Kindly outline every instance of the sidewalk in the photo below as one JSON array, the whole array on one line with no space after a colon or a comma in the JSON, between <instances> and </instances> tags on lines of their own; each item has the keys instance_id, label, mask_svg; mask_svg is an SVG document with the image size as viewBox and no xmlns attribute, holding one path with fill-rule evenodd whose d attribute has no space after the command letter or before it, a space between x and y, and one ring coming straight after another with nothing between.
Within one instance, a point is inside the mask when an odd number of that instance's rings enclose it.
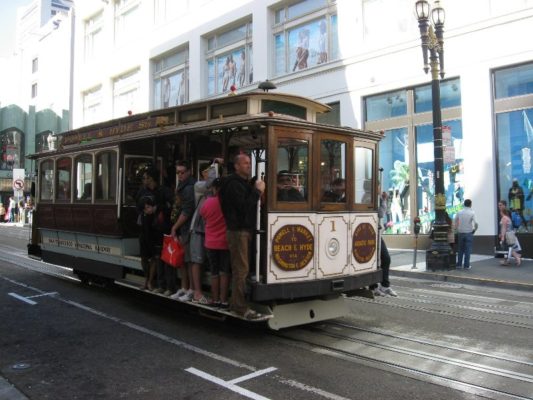
<instances>
[{"instance_id":1,"label":"sidewalk","mask_svg":"<svg viewBox=\"0 0 533 400\"><path fill-rule=\"evenodd\" d=\"M9 227L9 226L22 227L29 227L29 224L20 222L2 222L4 223L0 223L0 227L4 226Z\"/></svg>"},{"instance_id":2,"label":"sidewalk","mask_svg":"<svg viewBox=\"0 0 533 400\"><path fill-rule=\"evenodd\" d=\"M433 272L426 269L426 264L425 260L426 254L425 250L417 252L416 268L413 268L414 254L414 250L396 249L389 249L392 261L391 265L390 274L392 277L399 276L422 279L427 279L450 282L491 286L514 289L533 291L533 260L529 259L522 259L522 263L519 268L511 262L511 266L504 266L500 265L501 258L496 258L492 256L482 255L471 255L471 269L467 270L461 269L446 271L437 271Z\"/></svg>"}]
</instances>

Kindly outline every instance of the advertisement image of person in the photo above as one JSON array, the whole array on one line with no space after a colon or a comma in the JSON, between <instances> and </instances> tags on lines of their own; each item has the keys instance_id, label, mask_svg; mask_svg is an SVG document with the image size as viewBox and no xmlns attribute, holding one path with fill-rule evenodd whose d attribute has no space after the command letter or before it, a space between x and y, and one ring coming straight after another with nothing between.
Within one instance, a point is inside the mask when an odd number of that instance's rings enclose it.
<instances>
[{"instance_id":1,"label":"advertisement image of person","mask_svg":"<svg viewBox=\"0 0 533 400\"><path fill-rule=\"evenodd\" d=\"M511 188L509 190L508 195L509 207L511 211L511 217L513 224L514 228L520 228L523 224L527 229L527 225L523 216L524 200L524 192L522 188L519 184L517 179L514 177Z\"/></svg>"},{"instance_id":2,"label":"advertisement image of person","mask_svg":"<svg viewBox=\"0 0 533 400\"><path fill-rule=\"evenodd\" d=\"M321 20L319 23L319 33L320 31L319 40L319 51L317 64L321 64L327 62L328 57L327 50L327 29L325 20Z\"/></svg>"},{"instance_id":3,"label":"advertisement image of person","mask_svg":"<svg viewBox=\"0 0 533 400\"><path fill-rule=\"evenodd\" d=\"M245 71L246 60L245 59L245 52L243 49L240 54L240 63L238 67L239 72L238 73L238 79L239 87L243 87L244 86L246 82L245 81L246 76Z\"/></svg>"},{"instance_id":4,"label":"advertisement image of person","mask_svg":"<svg viewBox=\"0 0 533 400\"><path fill-rule=\"evenodd\" d=\"M392 222L394 223L398 223L402 221L403 220L403 216L401 202L400 194L398 189L394 189L394 194L391 201L391 210Z\"/></svg>"},{"instance_id":5,"label":"advertisement image of person","mask_svg":"<svg viewBox=\"0 0 533 400\"><path fill-rule=\"evenodd\" d=\"M222 88L222 92L223 92L227 91L230 79L231 69L230 61L230 57L228 55L226 58L225 64L224 64L222 73L223 77Z\"/></svg>"},{"instance_id":6,"label":"advertisement image of person","mask_svg":"<svg viewBox=\"0 0 533 400\"><path fill-rule=\"evenodd\" d=\"M296 71L297 68L299 70L308 68L307 62L309 55L309 37L310 33L308 29L301 29L298 34L298 43L296 51L296 60L292 71Z\"/></svg>"},{"instance_id":7,"label":"advertisement image of person","mask_svg":"<svg viewBox=\"0 0 533 400\"><path fill-rule=\"evenodd\" d=\"M171 85L170 80L168 77L163 79L162 86L162 92L163 108L165 108L169 107L170 103L170 97Z\"/></svg>"},{"instance_id":8,"label":"advertisement image of person","mask_svg":"<svg viewBox=\"0 0 533 400\"><path fill-rule=\"evenodd\" d=\"M186 96L186 87L188 83L188 79L187 70L184 70L182 74L181 73L181 78L180 83L178 89L177 100L176 98L177 105L181 105L185 104Z\"/></svg>"},{"instance_id":9,"label":"advertisement image of person","mask_svg":"<svg viewBox=\"0 0 533 400\"><path fill-rule=\"evenodd\" d=\"M232 54L229 57L229 67L230 75L229 73L231 84L234 85L235 85L237 72L237 66Z\"/></svg>"}]
</instances>

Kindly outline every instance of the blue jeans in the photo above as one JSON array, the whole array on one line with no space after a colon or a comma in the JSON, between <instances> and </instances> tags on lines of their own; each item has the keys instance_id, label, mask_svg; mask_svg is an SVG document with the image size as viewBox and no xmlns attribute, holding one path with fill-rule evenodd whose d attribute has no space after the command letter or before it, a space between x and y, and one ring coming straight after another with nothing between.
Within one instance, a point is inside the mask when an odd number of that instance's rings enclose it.
<instances>
[{"instance_id":1,"label":"blue jeans","mask_svg":"<svg viewBox=\"0 0 533 400\"><path fill-rule=\"evenodd\" d=\"M470 258L472 247L473 237L473 233L469 233L458 233L458 257L456 266L460 268L463 264L463 255L464 257L464 267L470 267Z\"/></svg>"}]
</instances>

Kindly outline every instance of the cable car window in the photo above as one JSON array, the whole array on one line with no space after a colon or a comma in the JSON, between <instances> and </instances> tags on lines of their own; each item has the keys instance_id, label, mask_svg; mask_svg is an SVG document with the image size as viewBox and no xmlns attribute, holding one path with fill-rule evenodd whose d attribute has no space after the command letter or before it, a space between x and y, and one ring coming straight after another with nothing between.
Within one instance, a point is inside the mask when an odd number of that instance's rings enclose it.
<instances>
[{"instance_id":1,"label":"cable car window","mask_svg":"<svg viewBox=\"0 0 533 400\"><path fill-rule=\"evenodd\" d=\"M63 201L70 201L71 197L71 176L72 162L71 158L61 158L57 160L56 168L57 172L56 177L56 185L57 189L56 194L56 200Z\"/></svg>"},{"instance_id":2,"label":"cable car window","mask_svg":"<svg viewBox=\"0 0 533 400\"><path fill-rule=\"evenodd\" d=\"M92 174L93 170L92 163L92 155L88 154L84 154L79 156L75 160L75 170L76 182L75 180L76 187L75 196L75 200L80 201L92 201Z\"/></svg>"},{"instance_id":3,"label":"cable car window","mask_svg":"<svg viewBox=\"0 0 533 400\"><path fill-rule=\"evenodd\" d=\"M96 159L96 176L95 201L116 201L116 179L117 157L115 152L111 151L108 151L97 154Z\"/></svg>"},{"instance_id":4,"label":"cable car window","mask_svg":"<svg viewBox=\"0 0 533 400\"><path fill-rule=\"evenodd\" d=\"M365 147L355 147L355 203L370 205L373 201L372 195L373 181L373 150Z\"/></svg>"},{"instance_id":5,"label":"cable car window","mask_svg":"<svg viewBox=\"0 0 533 400\"><path fill-rule=\"evenodd\" d=\"M280 138L278 142L277 159L277 176L276 195L278 201L287 202L306 202L308 193L308 164L309 160L308 153L309 143L305 140Z\"/></svg>"},{"instance_id":6,"label":"cable car window","mask_svg":"<svg viewBox=\"0 0 533 400\"><path fill-rule=\"evenodd\" d=\"M53 200L53 186L54 168L54 164L53 160L46 160L41 163L40 168L40 175L39 179L40 189L39 191L40 195L40 200L45 201L49 201Z\"/></svg>"},{"instance_id":7,"label":"cable car window","mask_svg":"<svg viewBox=\"0 0 533 400\"><path fill-rule=\"evenodd\" d=\"M334 140L322 140L320 150L320 172L321 194L321 202L346 203L346 143Z\"/></svg>"},{"instance_id":8,"label":"cable car window","mask_svg":"<svg viewBox=\"0 0 533 400\"><path fill-rule=\"evenodd\" d=\"M304 107L279 101L269 100L262 100L261 111L262 112L266 113L271 111L275 113L290 115L302 119L306 119L307 113L307 109Z\"/></svg>"}]
</instances>

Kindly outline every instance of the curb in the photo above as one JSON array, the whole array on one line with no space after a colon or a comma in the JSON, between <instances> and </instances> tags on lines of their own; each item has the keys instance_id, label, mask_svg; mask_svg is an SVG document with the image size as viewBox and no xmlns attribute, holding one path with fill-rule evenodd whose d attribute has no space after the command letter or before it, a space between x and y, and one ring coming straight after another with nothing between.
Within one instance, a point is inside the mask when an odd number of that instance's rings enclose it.
<instances>
[{"instance_id":1,"label":"curb","mask_svg":"<svg viewBox=\"0 0 533 400\"><path fill-rule=\"evenodd\" d=\"M10 383L4 378L0 375L0 399L13 400L29 400L29 398L27 397L18 390L17 390L15 386Z\"/></svg>"},{"instance_id":2,"label":"curb","mask_svg":"<svg viewBox=\"0 0 533 400\"><path fill-rule=\"evenodd\" d=\"M390 268L390 275L393 276L430 280L434 280L446 282L459 283L474 285L486 286L518 290L533 291L533 285L525 283L513 281L504 281L493 279L478 277L447 275L442 273L430 272L415 272L396 270Z\"/></svg>"}]
</instances>

